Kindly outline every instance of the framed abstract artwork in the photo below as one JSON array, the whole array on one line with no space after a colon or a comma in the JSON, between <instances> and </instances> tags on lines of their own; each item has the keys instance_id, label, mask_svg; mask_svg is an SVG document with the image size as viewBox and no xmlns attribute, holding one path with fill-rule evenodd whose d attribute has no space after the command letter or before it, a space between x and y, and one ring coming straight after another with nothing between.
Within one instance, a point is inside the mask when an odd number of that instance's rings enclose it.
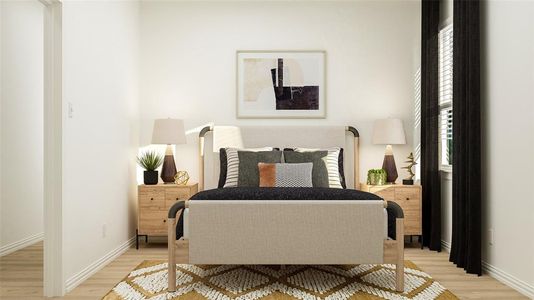
<instances>
[{"instance_id":1,"label":"framed abstract artwork","mask_svg":"<svg viewBox=\"0 0 534 300\"><path fill-rule=\"evenodd\" d=\"M237 51L237 118L326 118L325 51Z\"/></svg>"}]
</instances>

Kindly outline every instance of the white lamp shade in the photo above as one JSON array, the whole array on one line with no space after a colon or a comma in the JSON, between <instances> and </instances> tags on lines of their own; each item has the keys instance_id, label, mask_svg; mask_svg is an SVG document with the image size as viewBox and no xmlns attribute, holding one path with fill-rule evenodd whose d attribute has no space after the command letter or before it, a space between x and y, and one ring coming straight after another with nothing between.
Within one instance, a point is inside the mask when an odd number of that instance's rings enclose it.
<instances>
[{"instance_id":1,"label":"white lamp shade","mask_svg":"<svg viewBox=\"0 0 534 300\"><path fill-rule=\"evenodd\" d=\"M405 133L402 120L390 118L386 119L376 120L374 124L373 135L373 144L391 145L398 144L406 144L406 140Z\"/></svg>"},{"instance_id":2,"label":"white lamp shade","mask_svg":"<svg viewBox=\"0 0 534 300\"><path fill-rule=\"evenodd\" d=\"M186 139L184 125L182 120L168 118L170 119L159 119L155 120L154 125L152 137L152 144L165 144L169 145L186 144Z\"/></svg>"}]
</instances>

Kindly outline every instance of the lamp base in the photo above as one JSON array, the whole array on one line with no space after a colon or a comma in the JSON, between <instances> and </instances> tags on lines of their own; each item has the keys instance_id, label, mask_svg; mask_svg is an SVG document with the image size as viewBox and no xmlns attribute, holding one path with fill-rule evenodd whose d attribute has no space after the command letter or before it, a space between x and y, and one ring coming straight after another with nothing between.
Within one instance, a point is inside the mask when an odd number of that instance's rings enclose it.
<instances>
[{"instance_id":1,"label":"lamp base","mask_svg":"<svg viewBox=\"0 0 534 300\"><path fill-rule=\"evenodd\" d=\"M174 178L177 172L177 171L171 145L167 145L167 147L161 172L161 179L162 179L164 183L168 184L169 183L174 183Z\"/></svg>"},{"instance_id":2,"label":"lamp base","mask_svg":"<svg viewBox=\"0 0 534 300\"><path fill-rule=\"evenodd\" d=\"M391 184L395 183L395 182L398 177L398 175L394 157L391 153L391 155L386 154L384 157L382 168L386 171L387 175L387 183Z\"/></svg>"}]
</instances>

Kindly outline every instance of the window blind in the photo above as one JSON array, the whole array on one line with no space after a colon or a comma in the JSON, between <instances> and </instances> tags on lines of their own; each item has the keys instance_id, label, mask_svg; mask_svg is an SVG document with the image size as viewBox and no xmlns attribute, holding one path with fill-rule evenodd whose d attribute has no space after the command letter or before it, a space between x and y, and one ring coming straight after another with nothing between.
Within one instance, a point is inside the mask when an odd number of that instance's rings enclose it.
<instances>
[{"instance_id":1,"label":"window blind","mask_svg":"<svg viewBox=\"0 0 534 300\"><path fill-rule=\"evenodd\" d=\"M452 25L448 25L439 32L439 100L440 106L452 105L452 96L453 74L452 70L453 66L453 29Z\"/></svg>"},{"instance_id":2,"label":"window blind","mask_svg":"<svg viewBox=\"0 0 534 300\"><path fill-rule=\"evenodd\" d=\"M415 92L414 111L415 121L414 124L414 131L419 132L421 127L421 69L419 68L415 74L414 83L414 94ZM419 162L421 155L421 144L420 137L419 135L414 152L414 160Z\"/></svg>"},{"instance_id":3,"label":"window blind","mask_svg":"<svg viewBox=\"0 0 534 300\"><path fill-rule=\"evenodd\" d=\"M439 33L439 93L440 115L440 127L441 159L442 165L452 165L452 137L453 115L452 107L453 103L453 25L451 24L442 29Z\"/></svg>"},{"instance_id":4,"label":"window blind","mask_svg":"<svg viewBox=\"0 0 534 300\"><path fill-rule=\"evenodd\" d=\"M440 125L441 147L441 159L442 165L452 165L452 128L453 124L452 113L452 107L441 109L440 114Z\"/></svg>"}]
</instances>

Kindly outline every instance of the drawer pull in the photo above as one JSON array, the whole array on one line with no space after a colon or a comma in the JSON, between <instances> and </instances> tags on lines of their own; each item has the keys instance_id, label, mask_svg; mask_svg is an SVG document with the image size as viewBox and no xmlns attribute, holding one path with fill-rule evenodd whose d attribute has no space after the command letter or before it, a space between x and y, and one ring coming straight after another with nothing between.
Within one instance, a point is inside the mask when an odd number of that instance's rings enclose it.
<instances>
[{"instance_id":1,"label":"drawer pull","mask_svg":"<svg viewBox=\"0 0 534 300\"><path fill-rule=\"evenodd\" d=\"M178 196L176 199L176 200L180 200Z\"/></svg>"},{"instance_id":2,"label":"drawer pull","mask_svg":"<svg viewBox=\"0 0 534 300\"><path fill-rule=\"evenodd\" d=\"M163 221L165 224L166 220L166 219L164 219Z\"/></svg>"},{"instance_id":3,"label":"drawer pull","mask_svg":"<svg viewBox=\"0 0 534 300\"><path fill-rule=\"evenodd\" d=\"M410 200L409 196L408 198L407 196L406 200Z\"/></svg>"},{"instance_id":4,"label":"drawer pull","mask_svg":"<svg viewBox=\"0 0 534 300\"><path fill-rule=\"evenodd\" d=\"M152 200L154 200L154 198L149 199Z\"/></svg>"}]
</instances>

